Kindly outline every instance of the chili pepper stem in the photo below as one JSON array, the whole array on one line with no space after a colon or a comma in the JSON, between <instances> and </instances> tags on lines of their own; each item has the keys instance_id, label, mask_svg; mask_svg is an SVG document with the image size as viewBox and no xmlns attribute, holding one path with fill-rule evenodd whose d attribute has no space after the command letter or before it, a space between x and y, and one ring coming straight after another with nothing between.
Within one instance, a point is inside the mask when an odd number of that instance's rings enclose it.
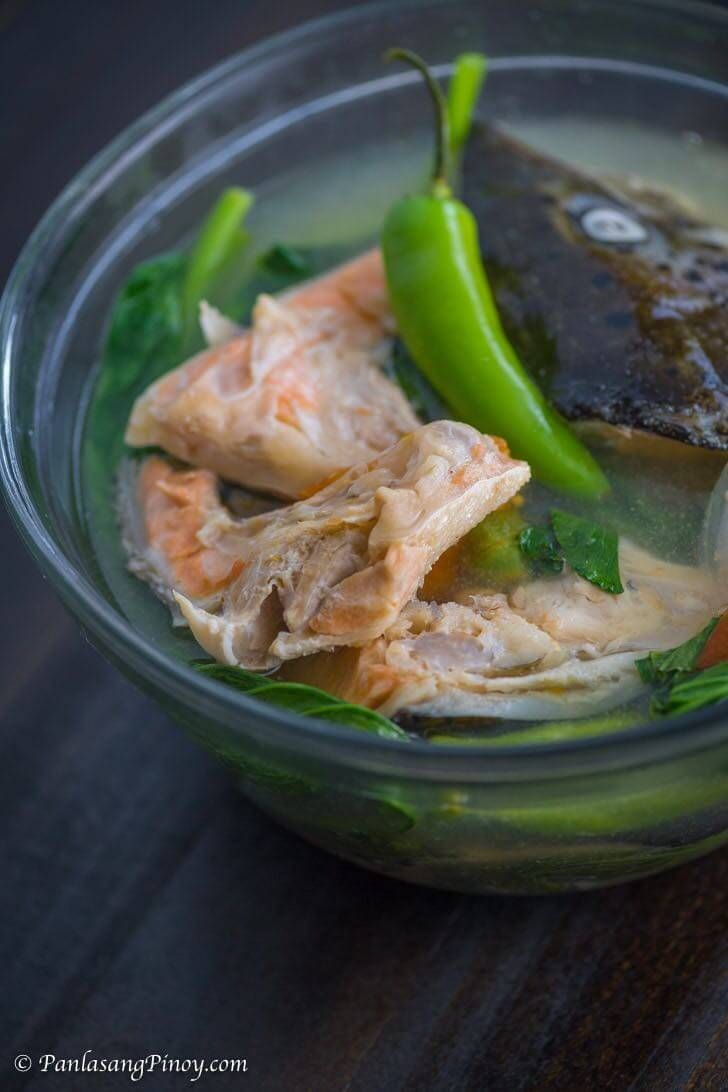
<instances>
[{"instance_id":1,"label":"chili pepper stem","mask_svg":"<svg viewBox=\"0 0 728 1092\"><path fill-rule=\"evenodd\" d=\"M387 62L399 60L412 66L422 74L434 106L435 116L435 146L434 167L432 179L432 190L434 195L445 198L451 195L450 181L451 165L450 159L451 145L450 126L447 102L440 86L422 57L410 50L403 48L392 48L385 53L384 58Z\"/></svg>"}]
</instances>

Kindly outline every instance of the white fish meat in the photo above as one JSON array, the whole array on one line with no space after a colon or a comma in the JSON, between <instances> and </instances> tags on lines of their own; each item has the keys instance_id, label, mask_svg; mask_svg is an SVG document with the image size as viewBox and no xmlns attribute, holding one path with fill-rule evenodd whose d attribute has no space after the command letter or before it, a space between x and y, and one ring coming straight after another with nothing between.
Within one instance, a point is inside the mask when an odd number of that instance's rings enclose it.
<instances>
[{"instance_id":1,"label":"white fish meat","mask_svg":"<svg viewBox=\"0 0 728 1092\"><path fill-rule=\"evenodd\" d=\"M530 478L528 466L505 455L502 445L466 425L445 420L421 427L375 459L353 468L309 499L247 519L235 519L219 501L211 502L209 471L173 471L163 459L153 456L142 466L137 500L146 541L140 547L138 534L133 568L158 586L166 580L197 641L219 661L259 670L324 649L364 643L380 635L395 622L439 556L493 510L511 498Z\"/></svg>"}]
</instances>

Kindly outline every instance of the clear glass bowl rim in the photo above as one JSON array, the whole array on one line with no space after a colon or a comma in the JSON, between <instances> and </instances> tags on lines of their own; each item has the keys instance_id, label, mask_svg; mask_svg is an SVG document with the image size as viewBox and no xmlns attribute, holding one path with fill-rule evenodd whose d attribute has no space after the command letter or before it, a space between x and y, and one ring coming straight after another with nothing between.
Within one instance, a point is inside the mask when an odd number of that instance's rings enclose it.
<instances>
[{"instance_id":1,"label":"clear glass bowl rim","mask_svg":"<svg viewBox=\"0 0 728 1092\"><path fill-rule=\"evenodd\" d=\"M49 243L68 232L118 163L131 151L159 136L193 108L208 100L232 75L326 30L345 29L380 12L384 15L396 8L438 7L449 0L380 0L299 24L236 54L184 84L119 134L78 173L50 206L25 245L13 269L0 302L0 358L2 370L0 437L0 480L6 505L26 546L81 622L133 671L192 710L225 723L244 738L254 737L292 752L305 751L307 757L375 773L441 781L492 782L540 780L638 766L702 750L728 740L728 720L719 707L584 739L496 748L391 740L279 710L192 672L186 665L161 655L121 614L115 611L66 555L46 527L24 477L12 427L12 370L17 351L15 330L25 297L40 267L57 248ZM728 10L692 0L614 0L613 7L682 13L728 26Z\"/></svg>"}]
</instances>

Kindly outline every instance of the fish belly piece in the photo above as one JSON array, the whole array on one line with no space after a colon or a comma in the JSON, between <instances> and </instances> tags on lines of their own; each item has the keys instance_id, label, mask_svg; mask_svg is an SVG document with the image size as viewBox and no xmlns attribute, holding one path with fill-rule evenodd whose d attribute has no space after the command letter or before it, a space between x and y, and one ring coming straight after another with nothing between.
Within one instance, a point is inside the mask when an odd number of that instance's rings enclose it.
<instances>
[{"instance_id":1,"label":"fish belly piece","mask_svg":"<svg viewBox=\"0 0 728 1092\"><path fill-rule=\"evenodd\" d=\"M600 590L568 569L560 576L531 582L506 595L464 594L460 603L410 603L387 631L347 661L345 675L321 658L310 681L337 679L336 694L391 716L403 711L426 716L467 716L539 719L577 717L606 711L634 697L643 688L633 662L648 651L669 648L698 633L726 604L728 589L705 569L664 562L624 540L620 546L620 568L626 592L615 596Z\"/></svg>"},{"instance_id":2,"label":"fish belly piece","mask_svg":"<svg viewBox=\"0 0 728 1092\"><path fill-rule=\"evenodd\" d=\"M393 328L380 253L373 250L347 264L280 297L261 296L255 306L252 327L226 342L220 317L208 308L202 311L202 323L215 344L151 385L135 403L127 428L126 442L133 447L157 446L192 465L209 469L231 482L289 499L304 496L344 469L377 455L420 424L402 392L380 369L390 351Z\"/></svg>"},{"instance_id":3,"label":"fish belly piece","mask_svg":"<svg viewBox=\"0 0 728 1092\"><path fill-rule=\"evenodd\" d=\"M161 457L151 457L141 470L137 500L145 541L146 570L137 562L134 567L141 577L154 570L156 587L166 577L184 618L201 646L219 661L260 670L324 649L370 642L396 621L440 555L493 510L509 500L530 478L528 465L510 458L499 443L463 424L444 420L420 427L377 458L354 467L309 499L246 519L234 519L225 507L208 503L206 471L160 471ZM183 509L186 532L179 540L169 536L166 504L179 502L169 477L182 479L187 494L194 478L202 504Z\"/></svg>"},{"instance_id":4,"label":"fish belly piece","mask_svg":"<svg viewBox=\"0 0 728 1092\"><path fill-rule=\"evenodd\" d=\"M585 580L567 567L558 577L536 580L517 589L510 596L511 604L524 618L543 629L572 654L591 658L626 651L638 654L675 647L699 632L715 614L720 613L728 600L728 590L708 569L663 561L623 538L619 547L619 566L625 592L613 596Z\"/></svg>"},{"instance_id":5,"label":"fish belly piece","mask_svg":"<svg viewBox=\"0 0 728 1092\"><path fill-rule=\"evenodd\" d=\"M480 124L473 132L464 162L464 198L476 215L483 258L504 326L523 361L552 401L570 419L593 419L640 428L698 446L728 450L728 233L700 223L668 195L652 193L633 180L603 181L540 154L494 128Z\"/></svg>"}]
</instances>

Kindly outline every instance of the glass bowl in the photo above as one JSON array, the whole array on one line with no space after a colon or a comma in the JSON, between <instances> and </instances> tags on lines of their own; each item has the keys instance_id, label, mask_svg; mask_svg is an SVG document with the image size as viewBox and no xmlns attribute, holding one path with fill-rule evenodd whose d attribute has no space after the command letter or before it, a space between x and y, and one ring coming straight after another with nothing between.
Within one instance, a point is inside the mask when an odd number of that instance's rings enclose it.
<instances>
[{"instance_id":1,"label":"glass bowl","mask_svg":"<svg viewBox=\"0 0 728 1092\"><path fill-rule=\"evenodd\" d=\"M571 118L572 153L604 167L619 146L608 134L646 124L659 138L649 154L634 140L635 169L666 178L681 164L709 181L716 175L714 153L723 145L728 76L728 13L698 4L544 0L537 6L525 0L421 0L366 6L306 25L242 53L189 84L131 127L79 174L47 213L20 257L3 298L0 324L3 364L1 464L6 500L27 546L95 645L229 767L244 793L272 816L316 844L381 872L419 883L472 892L539 893L591 887L643 876L700 855L728 839L728 706L583 741L493 749L396 742L278 711L197 675L164 642L156 641L120 602L94 550L79 475L83 420L112 300L132 266L187 239L222 188L236 182L261 192L259 230L265 233L265 199L331 156L345 156L351 168L321 220L331 235L371 236L388 199L412 177L421 177L427 162L428 106L411 74L383 68L380 55L390 44L405 44L427 56L443 75L452 56L466 48L484 49L491 61L483 114L535 134L546 145ZM290 227L305 235L309 209L290 208ZM373 195L365 211L356 207L364 179ZM607 134L584 153L586 133ZM394 160L404 165L400 175L387 169Z\"/></svg>"}]
</instances>

